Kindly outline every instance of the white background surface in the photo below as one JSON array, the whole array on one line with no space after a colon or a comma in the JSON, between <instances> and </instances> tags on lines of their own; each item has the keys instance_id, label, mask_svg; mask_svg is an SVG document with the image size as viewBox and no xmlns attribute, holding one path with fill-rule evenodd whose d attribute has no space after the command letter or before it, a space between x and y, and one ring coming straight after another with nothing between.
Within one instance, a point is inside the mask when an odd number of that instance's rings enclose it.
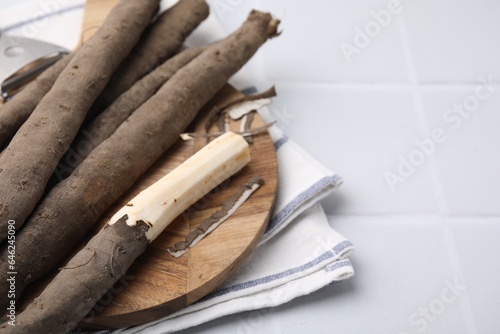
<instances>
[{"instance_id":1,"label":"white background surface","mask_svg":"<svg viewBox=\"0 0 500 334\"><path fill-rule=\"evenodd\" d=\"M390 22L373 36L367 46L360 47L349 63L339 47L343 42L355 46L357 29L363 30L376 22L371 11L387 10L390 0L267 0L209 0L212 10L228 33L243 21L251 8L269 10L282 20L282 36L268 43L246 68L261 90L275 83L279 94L271 108L281 128L315 158L342 176L345 182L342 188L323 202L331 225L355 243L357 250L351 258L356 270L355 277L279 307L229 316L183 332L198 333L500 333L500 320L497 314L500 306L500 265L496 255L500 253L500 207L498 203L500 192L500 138L498 131L500 120L500 2L493 0L401 0L397 14L391 14ZM397 173L400 157L407 159L419 149L416 143L428 140L436 128L442 129L447 140L436 144L434 149L413 172L391 190L385 176L387 172ZM493 79L492 91L460 125L442 119L454 105L473 100L480 77ZM65 28L77 43L82 14L76 11L65 17ZM12 1L0 0L0 11L7 10ZM3 17L1 28L19 19ZM449 289L450 284L459 287L455 293ZM48 24L40 29L59 29Z\"/></svg>"}]
</instances>

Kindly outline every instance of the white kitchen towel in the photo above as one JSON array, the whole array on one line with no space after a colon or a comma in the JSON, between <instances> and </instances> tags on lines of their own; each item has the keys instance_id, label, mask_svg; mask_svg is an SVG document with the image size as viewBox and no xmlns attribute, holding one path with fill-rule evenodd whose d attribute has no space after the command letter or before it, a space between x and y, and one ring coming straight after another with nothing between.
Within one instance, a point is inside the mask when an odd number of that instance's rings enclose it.
<instances>
[{"instance_id":1,"label":"white kitchen towel","mask_svg":"<svg viewBox=\"0 0 500 334\"><path fill-rule=\"evenodd\" d=\"M354 274L353 267L347 257L354 247L351 243L330 227L318 201L342 184L341 178L317 162L284 134L275 125L270 132L274 142L278 161L278 190L275 209L263 238L250 258L235 276L218 289L191 306L157 321L127 329L105 331L102 333L168 333L197 325L228 314L279 305L292 299L315 291L331 283L347 279ZM71 49L78 43L84 2L67 0L63 1L23 0L0 7L0 29L4 32L48 41ZM195 45L205 41L209 42L224 37L224 31L212 14L207 21L190 37L190 44ZM240 72L237 77L240 89L252 81ZM270 114L265 108L260 111L266 121L270 121Z\"/></svg>"}]
</instances>

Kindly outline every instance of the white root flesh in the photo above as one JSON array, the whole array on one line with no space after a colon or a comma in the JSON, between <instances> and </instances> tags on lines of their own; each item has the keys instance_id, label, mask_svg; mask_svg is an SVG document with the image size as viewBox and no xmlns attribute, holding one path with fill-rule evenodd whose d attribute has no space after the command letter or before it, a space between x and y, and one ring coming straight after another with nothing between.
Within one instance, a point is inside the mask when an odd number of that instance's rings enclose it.
<instances>
[{"instance_id":1,"label":"white root flesh","mask_svg":"<svg viewBox=\"0 0 500 334\"><path fill-rule=\"evenodd\" d=\"M110 226L126 215L126 223L131 227L141 221L151 226L146 233L147 239L151 242L178 216L193 204L226 179L240 170L250 161L250 153L248 144L242 136L231 132L227 132L211 142L175 169L139 194L117 212L113 216L108 223Z\"/></svg>"}]
</instances>

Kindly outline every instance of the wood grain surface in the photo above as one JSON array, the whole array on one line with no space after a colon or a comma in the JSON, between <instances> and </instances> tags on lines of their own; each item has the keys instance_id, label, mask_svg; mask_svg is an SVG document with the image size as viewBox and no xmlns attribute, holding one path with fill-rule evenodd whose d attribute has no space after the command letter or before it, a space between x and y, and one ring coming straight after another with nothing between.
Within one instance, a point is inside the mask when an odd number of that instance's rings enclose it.
<instances>
[{"instance_id":1,"label":"wood grain surface","mask_svg":"<svg viewBox=\"0 0 500 334\"><path fill-rule=\"evenodd\" d=\"M124 277L109 291L80 324L82 329L98 329L127 327L158 319L181 309L205 296L219 286L237 271L256 246L267 225L274 202L277 186L277 164L273 142L267 132L255 136L251 149L252 161L240 172L219 186L180 216L150 245L145 254L139 257ZM166 248L181 240L214 212L249 179L257 175L263 177L265 184L260 188L226 221L181 257L176 259L167 253ZM89 237L108 221L111 216L137 194L180 164L206 144L206 139L184 141L180 140L160 158L141 179L104 214L99 223ZM104 19L117 0L87 0L83 26L83 40L88 39ZM241 96L239 92L227 84L205 108L188 130L203 133L206 115L210 108ZM30 287L26 293L24 304L36 296L57 272L57 270L42 281ZM257 114L251 128L265 125ZM232 121L231 125L232 131L239 131L240 121ZM86 242L82 242L80 247L84 246Z\"/></svg>"},{"instance_id":2,"label":"wood grain surface","mask_svg":"<svg viewBox=\"0 0 500 334\"><path fill-rule=\"evenodd\" d=\"M134 264L124 277L97 305L98 312L92 312L81 324L83 328L91 329L124 327L139 324L160 318L193 303L219 286L233 274L247 258L256 246L267 225L274 202L277 185L277 167L274 146L268 133L255 136L251 149L252 158L250 163L239 173L215 189L174 221L149 247L147 251ZM180 258L174 258L166 252L166 248L185 238L186 235L219 208L243 184L254 175L261 175L266 183L260 188L226 221ZM194 141L179 142L162 157L137 183L134 187L114 205L102 219L100 225L104 224L112 214L138 193L187 159L206 143L206 139L198 139ZM194 124L192 130L203 133L204 116L211 105L222 103L241 95L230 86L226 86L207 107ZM252 127L264 125L263 121L257 116ZM236 132L239 128L239 122L232 122L232 129Z\"/></svg>"}]
</instances>

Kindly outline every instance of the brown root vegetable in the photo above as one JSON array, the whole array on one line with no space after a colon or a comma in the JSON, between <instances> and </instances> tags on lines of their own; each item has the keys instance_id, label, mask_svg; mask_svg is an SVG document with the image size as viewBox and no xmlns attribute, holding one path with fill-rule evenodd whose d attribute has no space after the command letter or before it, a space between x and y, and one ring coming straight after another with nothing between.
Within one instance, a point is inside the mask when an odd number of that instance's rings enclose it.
<instances>
[{"instance_id":1,"label":"brown root vegetable","mask_svg":"<svg viewBox=\"0 0 500 334\"><path fill-rule=\"evenodd\" d=\"M232 133L228 133L209 144L175 169L139 194L113 216L105 226L87 243L86 247L75 255L46 288L16 319L16 333L64 333L75 327L100 298L120 279L138 256L145 251L147 244L151 242L179 215L221 182L240 170L250 161L250 151L247 143L242 137Z\"/></svg>"},{"instance_id":2,"label":"brown root vegetable","mask_svg":"<svg viewBox=\"0 0 500 334\"><path fill-rule=\"evenodd\" d=\"M9 142L22 125L29 117L40 101L51 88L59 75L71 60L72 55L68 55L58 61L53 65L47 69L10 100L0 107L0 150L4 148Z\"/></svg>"},{"instance_id":3,"label":"brown root vegetable","mask_svg":"<svg viewBox=\"0 0 500 334\"><path fill-rule=\"evenodd\" d=\"M180 50L185 40L197 26L209 16L209 8L205 0L180 0L179 2L159 15L146 31L139 43L121 65L112 77L109 83L103 92L96 101L92 109L92 113L98 114L113 102L120 95L131 87L134 83Z\"/></svg>"},{"instance_id":4,"label":"brown root vegetable","mask_svg":"<svg viewBox=\"0 0 500 334\"><path fill-rule=\"evenodd\" d=\"M131 1L122 0L111 12L94 36L82 45L56 80L50 91L46 94L29 118L18 131L0 158L0 241L7 237L7 225L9 220L14 220L16 228L21 227L43 194L47 183L54 171L57 164L70 145L78 131L90 107L107 83L113 72L136 44L159 4L159 0Z\"/></svg>"},{"instance_id":5,"label":"brown root vegetable","mask_svg":"<svg viewBox=\"0 0 500 334\"><path fill-rule=\"evenodd\" d=\"M93 150L90 154L74 171L71 176L57 184L44 198L33 213L28 223L16 236L16 298L26 286L53 268L82 238L109 206L131 187L136 180L174 143L178 140L180 134L192 121L201 108L205 105L228 80L231 76L239 70L266 40L277 35L278 20L272 19L271 15L253 10L242 27L225 39L211 46L181 69L161 87L159 91L138 109L106 140ZM8 303L7 297L9 287L5 276L8 271L7 250L0 252L0 309L5 311Z\"/></svg>"},{"instance_id":6,"label":"brown root vegetable","mask_svg":"<svg viewBox=\"0 0 500 334\"><path fill-rule=\"evenodd\" d=\"M150 73L134 84L131 88L121 95L103 112L98 116L87 126L79 132L68 151L59 163L49 185L49 188L58 182L68 177L71 173L88 155L91 151L106 139L139 107L158 91L158 89L180 69L201 53L206 47L199 47L197 48L187 49L165 62Z\"/></svg>"}]
</instances>

